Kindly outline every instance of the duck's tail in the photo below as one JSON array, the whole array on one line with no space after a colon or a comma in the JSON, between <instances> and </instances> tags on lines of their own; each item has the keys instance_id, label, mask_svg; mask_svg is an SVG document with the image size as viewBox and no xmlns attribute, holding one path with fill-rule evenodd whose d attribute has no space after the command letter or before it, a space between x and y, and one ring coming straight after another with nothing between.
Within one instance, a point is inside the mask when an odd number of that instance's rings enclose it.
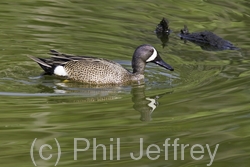
<instances>
[{"instance_id":1,"label":"duck's tail","mask_svg":"<svg viewBox=\"0 0 250 167\"><path fill-rule=\"evenodd\" d=\"M47 59L32 57L34 56L28 56L28 57L40 65L40 66L45 72L45 74L49 75L53 75L54 73L54 69L56 68L55 64L54 66L52 62L52 65L49 59L47 61Z\"/></svg>"}]
</instances>

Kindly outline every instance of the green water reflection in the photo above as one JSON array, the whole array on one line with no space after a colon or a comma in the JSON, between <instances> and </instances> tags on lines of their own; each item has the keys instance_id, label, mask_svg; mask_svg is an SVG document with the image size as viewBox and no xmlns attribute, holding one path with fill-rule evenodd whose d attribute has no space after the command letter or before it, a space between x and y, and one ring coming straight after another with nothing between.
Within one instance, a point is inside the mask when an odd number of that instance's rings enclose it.
<instances>
[{"instance_id":1,"label":"green water reflection","mask_svg":"<svg viewBox=\"0 0 250 167\"><path fill-rule=\"evenodd\" d=\"M193 160L190 154L191 146L183 152L185 157L182 161L180 149L175 160L173 147L169 149L168 160L165 160L164 142L167 138L171 138L170 143L179 137L179 143L192 145L199 144L205 147L207 143L213 151L218 143L219 146L212 166L237 166L242 167L249 166L250 143L249 122L250 113L249 64L249 14L250 4L246 1L180 1L162 0L150 1L81 1L77 0L65 1L44 0L35 0L0 2L0 16L1 20L0 31L0 120L0 161L2 165L7 167L18 166L34 166L30 157L30 150L32 142L37 138L34 150L34 158L38 166L54 166L57 158L57 147L54 137L60 144L62 153L58 166L186 166L207 166L211 160L206 148L202 160ZM159 52L162 58L175 68L174 72L167 71L153 64L148 64L146 70L146 84L141 86L135 86L104 88L95 88L74 82L64 83L61 79L49 76L41 77L42 69L25 56L48 57L47 53L51 49L55 49L61 52L83 55L97 56L117 61L131 71L131 58L135 47L144 43L152 44ZM177 35L185 23L192 32L209 30L231 42L242 50L236 51L204 51L198 46L190 42L184 43ZM74 160L74 138L87 138L93 145L93 138L97 139L98 144L102 143L107 146L107 161L102 160L102 149L97 151L97 160L93 160L93 152L92 145L89 150L78 154L78 160ZM146 153L141 159L136 161L131 159L130 152L139 155L139 138L144 139L144 152L149 144L155 144L160 146L159 158L153 161L147 158ZM156 37L153 31L163 16L169 20L172 31L163 49L161 40ZM110 160L110 143L114 145L114 159L117 152L116 138L120 138L120 160L114 160ZM53 149L45 149L44 156L48 157L53 152L53 156L49 161L42 160L39 156L39 147L46 143L51 145ZM78 146L84 148L86 144L82 143Z\"/></svg>"}]
</instances>

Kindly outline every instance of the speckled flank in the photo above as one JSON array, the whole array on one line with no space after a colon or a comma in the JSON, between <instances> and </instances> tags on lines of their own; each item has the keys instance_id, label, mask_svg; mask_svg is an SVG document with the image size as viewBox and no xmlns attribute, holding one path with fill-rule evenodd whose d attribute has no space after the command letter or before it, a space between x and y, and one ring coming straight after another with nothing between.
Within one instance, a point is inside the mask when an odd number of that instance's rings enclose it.
<instances>
[{"instance_id":1,"label":"speckled flank","mask_svg":"<svg viewBox=\"0 0 250 167\"><path fill-rule=\"evenodd\" d=\"M97 59L84 59L86 60L72 61L69 62L64 66L67 73L68 73L68 77L74 80L92 84L114 84L127 83L131 81L132 73L123 68L120 64L112 62L107 61L102 59L103 60Z\"/></svg>"}]
</instances>

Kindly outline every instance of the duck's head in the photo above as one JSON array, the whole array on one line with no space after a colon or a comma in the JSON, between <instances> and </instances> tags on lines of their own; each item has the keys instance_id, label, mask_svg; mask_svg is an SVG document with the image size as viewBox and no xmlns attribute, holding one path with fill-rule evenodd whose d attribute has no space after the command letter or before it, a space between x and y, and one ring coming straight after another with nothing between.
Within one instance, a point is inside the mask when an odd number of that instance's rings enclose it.
<instances>
[{"instance_id":1,"label":"duck's head","mask_svg":"<svg viewBox=\"0 0 250 167\"><path fill-rule=\"evenodd\" d=\"M148 44L143 44L145 45L139 45L141 46L137 47L133 55L132 63L133 73L137 73L142 74L144 73L144 71L146 64L150 62L154 63L171 71L175 71L174 70L170 65L163 61L158 52L154 47Z\"/></svg>"},{"instance_id":2,"label":"duck's head","mask_svg":"<svg viewBox=\"0 0 250 167\"><path fill-rule=\"evenodd\" d=\"M188 31L187 25L184 25L184 28L180 30L181 34L188 35L189 33L189 29Z\"/></svg>"}]
</instances>

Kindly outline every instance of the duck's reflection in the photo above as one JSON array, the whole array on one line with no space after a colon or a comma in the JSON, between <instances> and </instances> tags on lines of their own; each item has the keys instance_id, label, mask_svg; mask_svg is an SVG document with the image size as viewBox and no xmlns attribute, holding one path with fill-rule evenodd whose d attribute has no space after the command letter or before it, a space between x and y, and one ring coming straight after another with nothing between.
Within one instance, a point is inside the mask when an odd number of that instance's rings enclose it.
<instances>
[{"instance_id":1,"label":"duck's reflection","mask_svg":"<svg viewBox=\"0 0 250 167\"><path fill-rule=\"evenodd\" d=\"M152 119L152 114L159 105L158 100L161 97L166 94L168 94L172 92L168 92L153 96L147 97L145 94L145 85L141 85L143 86L132 87L131 91L132 99L133 104L134 102L133 108L137 111L139 111L141 115L140 120L143 121L151 121Z\"/></svg>"},{"instance_id":2,"label":"duck's reflection","mask_svg":"<svg viewBox=\"0 0 250 167\"><path fill-rule=\"evenodd\" d=\"M169 34L165 33L160 33L156 34L158 36L156 37L160 39L162 43L162 44L163 49L166 45L167 47L167 43L169 42Z\"/></svg>"},{"instance_id":3,"label":"duck's reflection","mask_svg":"<svg viewBox=\"0 0 250 167\"><path fill-rule=\"evenodd\" d=\"M84 85L81 84L81 87L77 86L76 87L76 83L57 83L52 87L43 85L39 85L39 88L43 90L49 91L51 93L54 89L54 93L58 95L58 94L70 96L71 95L77 95L76 97L74 96L70 98L67 97L63 98L56 98L50 99L50 103L65 103L70 102L68 103L77 102L77 103L84 102L88 102L107 101L119 99L123 98L124 94L130 93L132 97L133 106L132 106L136 111L140 112L140 120L143 121L151 121L152 119L152 114L156 109L159 106L158 99L162 96L169 93L169 92L153 96L146 96L145 93L146 86L144 85L135 85L131 87L111 87L113 88L108 87L100 88L102 87L95 88Z\"/></svg>"},{"instance_id":4,"label":"duck's reflection","mask_svg":"<svg viewBox=\"0 0 250 167\"><path fill-rule=\"evenodd\" d=\"M141 115L140 120L143 121L150 121L152 120L151 116L154 111L157 107L158 104L157 99L158 101L158 96L152 97L146 97L145 94L145 85L138 87L133 87L131 91L132 98L133 104L134 102L133 108L137 111L139 111Z\"/></svg>"},{"instance_id":5,"label":"duck's reflection","mask_svg":"<svg viewBox=\"0 0 250 167\"><path fill-rule=\"evenodd\" d=\"M37 87L42 91L39 93L54 93L55 96L61 95L66 96L70 96L73 98L68 98L64 99L58 98L54 99L54 102L82 102L88 102L103 101L114 100L122 97L120 96L119 95L120 91L124 90L126 88L123 89L120 87L97 86L95 87L89 85L85 85L80 83L74 82L59 82L55 83L47 83L39 84ZM80 100L79 98L80 95Z\"/></svg>"}]
</instances>

